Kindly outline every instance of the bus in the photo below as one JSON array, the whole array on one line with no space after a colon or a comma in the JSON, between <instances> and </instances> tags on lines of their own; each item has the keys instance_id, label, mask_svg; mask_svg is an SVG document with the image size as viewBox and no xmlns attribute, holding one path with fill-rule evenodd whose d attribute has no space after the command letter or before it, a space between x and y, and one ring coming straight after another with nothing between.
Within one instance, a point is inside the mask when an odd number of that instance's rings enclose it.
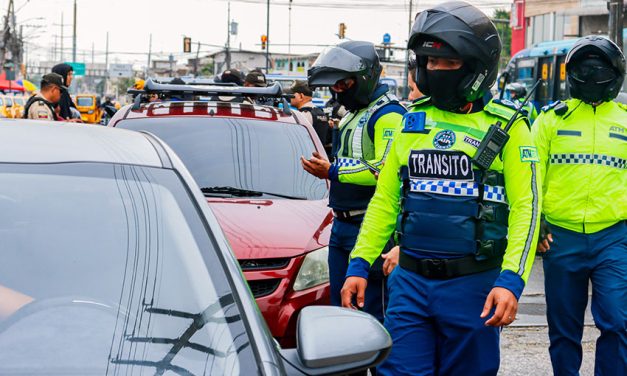
<instances>
[{"instance_id":1,"label":"bus","mask_svg":"<svg viewBox=\"0 0 627 376\"><path fill-rule=\"evenodd\" d=\"M537 109L556 101L569 98L569 90L566 78L566 56L579 38L565 40L542 42L530 48L522 50L513 56L499 79L499 90L502 98L506 84L513 82L519 82L524 84L528 90L533 86L538 79L542 80L531 99ZM625 94L621 93L617 100L623 102ZM624 83L623 92L627 84Z\"/></svg>"},{"instance_id":2,"label":"bus","mask_svg":"<svg viewBox=\"0 0 627 376\"><path fill-rule=\"evenodd\" d=\"M571 39L567 40L543 42L531 48L524 49L514 55L501 75L499 81L499 89L502 98L506 84L513 82L519 82L524 84L528 90L533 86L538 79L542 80L531 99L535 106L539 108L559 100L568 99L569 93L566 78L566 69L565 64L566 56L578 39Z\"/></svg>"}]
</instances>

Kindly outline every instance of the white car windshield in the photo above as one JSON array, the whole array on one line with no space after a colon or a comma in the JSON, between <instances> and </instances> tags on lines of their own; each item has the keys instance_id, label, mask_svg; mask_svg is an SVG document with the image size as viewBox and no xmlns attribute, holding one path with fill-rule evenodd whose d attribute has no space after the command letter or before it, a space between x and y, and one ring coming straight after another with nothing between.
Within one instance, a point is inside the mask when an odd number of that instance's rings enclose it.
<instances>
[{"instance_id":1,"label":"white car windshield","mask_svg":"<svg viewBox=\"0 0 627 376\"><path fill-rule=\"evenodd\" d=\"M0 263L0 374L221 374L254 374L256 362L241 315L211 237L198 211L177 174L171 170L134 166L97 163L31 165L0 164L0 231L2 259Z\"/></svg>"}]
</instances>

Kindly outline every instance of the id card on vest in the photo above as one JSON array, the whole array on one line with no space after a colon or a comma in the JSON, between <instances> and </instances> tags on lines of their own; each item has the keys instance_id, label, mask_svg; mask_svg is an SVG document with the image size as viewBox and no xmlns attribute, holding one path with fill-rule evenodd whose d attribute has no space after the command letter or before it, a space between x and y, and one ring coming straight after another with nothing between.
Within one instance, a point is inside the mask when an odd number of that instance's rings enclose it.
<instances>
[{"instance_id":1,"label":"id card on vest","mask_svg":"<svg viewBox=\"0 0 627 376\"><path fill-rule=\"evenodd\" d=\"M411 150L408 161L409 177L415 179L443 180L474 181L474 174L470 157L462 151L448 150Z\"/></svg>"}]
</instances>

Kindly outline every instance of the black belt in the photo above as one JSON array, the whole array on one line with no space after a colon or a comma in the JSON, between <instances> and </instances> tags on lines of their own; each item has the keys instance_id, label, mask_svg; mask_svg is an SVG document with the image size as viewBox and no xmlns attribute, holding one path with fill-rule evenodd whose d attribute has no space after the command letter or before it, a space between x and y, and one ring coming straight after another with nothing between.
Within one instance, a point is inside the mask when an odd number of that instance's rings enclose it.
<instances>
[{"instance_id":1,"label":"black belt","mask_svg":"<svg viewBox=\"0 0 627 376\"><path fill-rule=\"evenodd\" d=\"M358 217L363 217L367 210L363 209L361 210L351 210L347 211L333 210L333 216L338 219L341 220L349 220Z\"/></svg>"},{"instance_id":2,"label":"black belt","mask_svg":"<svg viewBox=\"0 0 627 376\"><path fill-rule=\"evenodd\" d=\"M421 259L415 258L401 251L399 259L399 264L402 268L416 273L430 279L448 279L466 275L473 274L489 270L501 266L503 258L499 257L478 261L473 255L460 258L450 259Z\"/></svg>"}]
</instances>

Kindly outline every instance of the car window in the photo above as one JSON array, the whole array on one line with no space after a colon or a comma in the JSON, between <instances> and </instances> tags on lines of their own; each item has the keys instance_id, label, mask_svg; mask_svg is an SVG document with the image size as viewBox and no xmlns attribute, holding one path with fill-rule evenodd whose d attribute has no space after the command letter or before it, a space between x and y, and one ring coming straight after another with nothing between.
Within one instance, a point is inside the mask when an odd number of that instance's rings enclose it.
<instances>
[{"instance_id":1,"label":"car window","mask_svg":"<svg viewBox=\"0 0 627 376\"><path fill-rule=\"evenodd\" d=\"M79 97L78 96L76 105L82 107L89 107L93 106L94 100L94 98L88 97Z\"/></svg>"},{"instance_id":2,"label":"car window","mask_svg":"<svg viewBox=\"0 0 627 376\"><path fill-rule=\"evenodd\" d=\"M30 165L0 164L0 232L2 255L0 266L0 374L235 374L256 374L256 363L250 340L223 267L201 217L176 173L171 170L132 166L90 163Z\"/></svg>"},{"instance_id":3,"label":"car window","mask_svg":"<svg viewBox=\"0 0 627 376\"><path fill-rule=\"evenodd\" d=\"M13 102L11 98L7 97L6 96L5 101L7 107L11 107L13 104Z\"/></svg>"},{"instance_id":4,"label":"car window","mask_svg":"<svg viewBox=\"0 0 627 376\"><path fill-rule=\"evenodd\" d=\"M24 100L21 98L14 98L15 103L16 103L21 106L25 105L24 104Z\"/></svg>"},{"instance_id":5,"label":"car window","mask_svg":"<svg viewBox=\"0 0 627 376\"><path fill-rule=\"evenodd\" d=\"M303 170L300 160L301 156L309 157L315 149L311 136L303 126L278 122L244 119L183 117L127 119L118 123L117 127L135 130L146 130L164 140L178 155L201 187L232 187L249 190L274 193L294 197L303 197L309 199L323 199L327 193L326 182L314 177Z\"/></svg>"}]
</instances>

